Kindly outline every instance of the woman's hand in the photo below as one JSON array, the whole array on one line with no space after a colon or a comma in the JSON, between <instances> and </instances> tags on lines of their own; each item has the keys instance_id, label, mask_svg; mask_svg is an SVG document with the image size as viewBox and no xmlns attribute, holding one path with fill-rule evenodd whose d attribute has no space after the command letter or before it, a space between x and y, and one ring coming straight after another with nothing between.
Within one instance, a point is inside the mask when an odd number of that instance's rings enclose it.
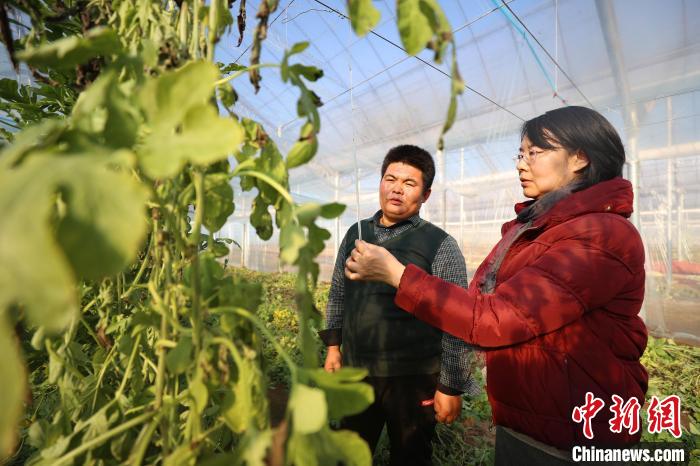
<instances>
[{"instance_id":1,"label":"woman's hand","mask_svg":"<svg viewBox=\"0 0 700 466\"><path fill-rule=\"evenodd\" d=\"M352 280L375 281L383 282L392 286L398 288L405 266L398 261L393 255L383 247L364 242L365 241L355 240L355 247L346 261L345 268L345 276Z\"/></svg>"}]
</instances>

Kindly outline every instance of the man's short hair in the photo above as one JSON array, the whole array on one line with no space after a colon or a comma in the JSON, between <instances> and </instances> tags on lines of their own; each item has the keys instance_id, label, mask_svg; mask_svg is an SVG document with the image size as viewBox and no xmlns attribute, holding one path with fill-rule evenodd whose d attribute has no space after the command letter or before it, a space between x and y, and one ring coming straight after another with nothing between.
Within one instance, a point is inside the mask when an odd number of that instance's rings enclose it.
<instances>
[{"instance_id":1,"label":"man's short hair","mask_svg":"<svg viewBox=\"0 0 700 466\"><path fill-rule=\"evenodd\" d=\"M381 172L381 176L383 177L389 165L393 163L404 163L414 167L421 171L424 185L423 192L424 194L431 188L435 175L435 165L432 157L428 152L421 148L413 145L400 145L390 149L383 160Z\"/></svg>"}]
</instances>

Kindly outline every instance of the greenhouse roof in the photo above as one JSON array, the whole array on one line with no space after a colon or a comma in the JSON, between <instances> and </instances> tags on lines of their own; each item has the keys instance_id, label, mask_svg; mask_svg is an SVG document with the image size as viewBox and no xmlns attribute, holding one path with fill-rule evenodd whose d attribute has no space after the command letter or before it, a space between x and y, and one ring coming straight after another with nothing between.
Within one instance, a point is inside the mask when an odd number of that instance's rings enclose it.
<instances>
[{"instance_id":1,"label":"greenhouse roof","mask_svg":"<svg viewBox=\"0 0 700 466\"><path fill-rule=\"evenodd\" d=\"M460 72L469 88L460 96L457 121L445 140L445 176L480 177L491 182L495 175L510 171L522 121L566 104L591 106L606 115L627 139L638 133L637 148L641 156L660 147L697 143L700 78L700 3L692 1L635 1L513 0L506 6L498 0L480 0L467 2L441 1L454 30ZM344 15L345 2L306 0L281 1L263 47L261 62L281 62L285 50L297 42L308 41L312 44L294 60L324 69L325 77L310 86L323 100L319 153L310 166L296 171L295 181L299 191L311 196L329 197L337 173L340 187L352 182L355 168L354 153L362 176L375 183L379 163L390 146L410 142L434 151L446 114L450 90L449 63L434 64L430 50L410 58L401 48L394 3L386 0L373 2L381 12L381 22L368 36L357 38ZM302 122L295 113L298 90L280 80L276 69L265 69L258 97L243 76L233 83L240 97L238 112L261 122L285 150L292 146ZM218 46L218 61L247 63L259 1L248 1L247 27L241 46L236 48L237 30Z\"/></svg>"}]
</instances>

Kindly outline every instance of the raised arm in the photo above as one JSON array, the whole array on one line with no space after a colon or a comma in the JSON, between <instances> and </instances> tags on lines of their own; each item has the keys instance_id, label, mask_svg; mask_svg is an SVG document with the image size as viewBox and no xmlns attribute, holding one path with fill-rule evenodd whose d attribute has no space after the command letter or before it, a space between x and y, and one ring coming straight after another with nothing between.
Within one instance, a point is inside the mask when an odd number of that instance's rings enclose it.
<instances>
[{"instance_id":1,"label":"raised arm","mask_svg":"<svg viewBox=\"0 0 700 466\"><path fill-rule=\"evenodd\" d=\"M484 347L497 347L520 343L555 330L579 318L586 310L595 308L607 302L618 293L633 276L620 254L597 247L584 237L574 236L551 245L545 253L530 265L522 269L498 286L493 294L481 294L476 288L468 291L427 274L416 267L408 266L402 275L395 302L402 308L429 323L468 342Z\"/></svg>"},{"instance_id":2,"label":"raised arm","mask_svg":"<svg viewBox=\"0 0 700 466\"><path fill-rule=\"evenodd\" d=\"M635 230L629 226L629 240L624 242L610 242L616 245L607 249L591 239L610 231L606 226L583 221L578 223L569 236L549 245L547 250L535 261L498 285L493 294L483 294L475 289L467 290L430 275L411 265L404 267L384 249L360 242L346 263L345 275L351 279L378 280L399 287L395 301L398 306L437 327L470 343L485 347L498 347L522 342L557 329L580 317L586 310L598 307L609 301L633 278L633 270L638 270L643 262L643 247Z\"/></svg>"}]
</instances>

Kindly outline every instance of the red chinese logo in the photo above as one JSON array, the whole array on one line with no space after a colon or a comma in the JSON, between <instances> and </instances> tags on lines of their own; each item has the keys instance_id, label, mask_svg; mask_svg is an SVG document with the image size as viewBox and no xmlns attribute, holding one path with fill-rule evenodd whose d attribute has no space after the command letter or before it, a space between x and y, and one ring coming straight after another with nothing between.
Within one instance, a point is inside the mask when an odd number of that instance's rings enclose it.
<instances>
[{"instance_id":1,"label":"red chinese logo","mask_svg":"<svg viewBox=\"0 0 700 466\"><path fill-rule=\"evenodd\" d=\"M680 398L676 395L671 395L660 401L656 396L652 396L647 410L648 418L648 429L649 433L659 433L666 429L676 438L681 438L680 415Z\"/></svg>"},{"instance_id":2,"label":"red chinese logo","mask_svg":"<svg viewBox=\"0 0 700 466\"><path fill-rule=\"evenodd\" d=\"M647 410L648 432L652 434L659 433L665 430L669 431L675 438L680 438L682 434L680 419L681 408L679 395L671 395L660 401L657 396L652 396ZM613 404L609 407L613 415L609 421L610 431L614 433L621 433L623 428L628 430L629 434L636 434L640 429L640 403L638 399L633 397L626 401L618 395L612 395ZM586 392L585 403L581 406L574 407L572 414L572 420L577 423L583 423L583 433L586 438L593 439L594 435L592 427L592 420L605 405L603 400L594 396L592 392Z\"/></svg>"},{"instance_id":3,"label":"red chinese logo","mask_svg":"<svg viewBox=\"0 0 700 466\"><path fill-rule=\"evenodd\" d=\"M592 420L599 411L603 408L605 404L603 400L595 397L592 392L586 392L586 401L584 405L575 407L572 413L572 418L574 422L579 423L583 422L583 432L585 437L592 440L594 437L592 426Z\"/></svg>"},{"instance_id":4,"label":"red chinese logo","mask_svg":"<svg viewBox=\"0 0 700 466\"><path fill-rule=\"evenodd\" d=\"M640 429L640 417L639 419L640 403L636 398L630 398L627 402L623 404L624 400L619 395L612 395L613 403L609 410L613 413L613 417L609 421L610 431L614 433L621 433L623 428L627 428L630 434L636 434Z\"/></svg>"}]
</instances>

